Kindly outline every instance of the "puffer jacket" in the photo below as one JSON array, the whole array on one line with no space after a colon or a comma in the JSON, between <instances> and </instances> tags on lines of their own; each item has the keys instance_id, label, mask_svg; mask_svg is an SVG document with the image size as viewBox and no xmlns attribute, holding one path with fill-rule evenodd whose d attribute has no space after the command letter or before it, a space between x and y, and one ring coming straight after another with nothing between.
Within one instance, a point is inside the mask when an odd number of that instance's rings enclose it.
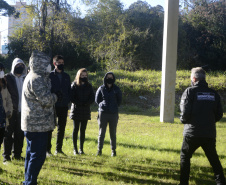
<instances>
[{"instance_id":1,"label":"puffer jacket","mask_svg":"<svg viewBox=\"0 0 226 185\"><path fill-rule=\"evenodd\" d=\"M199 137L216 138L216 127L215 123L221 119L223 115L223 111L219 94L215 91L209 88L207 83L203 80L196 83L191 87L187 88L184 92L181 99L180 106L181 111L180 118L181 122L185 124L184 129L183 135L190 137Z\"/></svg>"},{"instance_id":2,"label":"puffer jacket","mask_svg":"<svg viewBox=\"0 0 226 185\"><path fill-rule=\"evenodd\" d=\"M121 103L122 99L122 95L121 91L119 87L113 83L111 88L108 88L106 81L106 78L108 74L112 74L114 82L115 82L115 77L113 73L111 72L109 72L105 74L104 80L104 84L98 88L97 93L96 91L95 101L99 106L99 107L98 111L101 112L110 113L115 114L113 113L118 113L118 107Z\"/></svg>"},{"instance_id":3,"label":"puffer jacket","mask_svg":"<svg viewBox=\"0 0 226 185\"><path fill-rule=\"evenodd\" d=\"M71 107L70 118L74 120L90 120L91 118L90 104L92 104L93 103L95 99L95 95L91 84L90 83L86 83L83 85L78 86L74 81L71 86L71 100L72 104Z\"/></svg>"},{"instance_id":4,"label":"puffer jacket","mask_svg":"<svg viewBox=\"0 0 226 185\"><path fill-rule=\"evenodd\" d=\"M21 128L23 131L32 132L45 132L53 130L55 126L54 117L54 110L53 106L57 100L57 96L51 92L51 83L49 78L49 74L50 73L46 72L47 67L50 63L50 58L42 52L36 51L32 53L29 63L30 68L30 72L25 79L23 87L22 97Z\"/></svg>"}]
</instances>

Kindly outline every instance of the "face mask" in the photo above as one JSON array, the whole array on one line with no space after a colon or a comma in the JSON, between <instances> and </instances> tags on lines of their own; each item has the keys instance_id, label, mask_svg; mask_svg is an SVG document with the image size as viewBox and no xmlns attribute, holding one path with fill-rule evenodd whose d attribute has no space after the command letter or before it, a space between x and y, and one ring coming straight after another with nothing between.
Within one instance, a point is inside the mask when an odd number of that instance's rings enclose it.
<instances>
[{"instance_id":1,"label":"face mask","mask_svg":"<svg viewBox=\"0 0 226 185\"><path fill-rule=\"evenodd\" d=\"M4 71L0 71L0 78L4 78Z\"/></svg>"},{"instance_id":2,"label":"face mask","mask_svg":"<svg viewBox=\"0 0 226 185\"><path fill-rule=\"evenodd\" d=\"M114 83L114 79L113 79L109 78L111 79L106 79L106 83L109 84L113 84Z\"/></svg>"},{"instance_id":3,"label":"face mask","mask_svg":"<svg viewBox=\"0 0 226 185\"><path fill-rule=\"evenodd\" d=\"M88 81L87 77L82 77L84 78L80 78L80 81L85 82L86 82Z\"/></svg>"},{"instance_id":4,"label":"face mask","mask_svg":"<svg viewBox=\"0 0 226 185\"><path fill-rule=\"evenodd\" d=\"M58 66L57 64L57 69L62 70L64 70L64 64L59 64Z\"/></svg>"},{"instance_id":5,"label":"face mask","mask_svg":"<svg viewBox=\"0 0 226 185\"><path fill-rule=\"evenodd\" d=\"M24 67L20 66L16 68L15 67L14 72L16 74L22 74L24 69Z\"/></svg>"},{"instance_id":6,"label":"face mask","mask_svg":"<svg viewBox=\"0 0 226 185\"><path fill-rule=\"evenodd\" d=\"M49 73L51 72L51 65L49 64L46 69L46 72Z\"/></svg>"}]
</instances>

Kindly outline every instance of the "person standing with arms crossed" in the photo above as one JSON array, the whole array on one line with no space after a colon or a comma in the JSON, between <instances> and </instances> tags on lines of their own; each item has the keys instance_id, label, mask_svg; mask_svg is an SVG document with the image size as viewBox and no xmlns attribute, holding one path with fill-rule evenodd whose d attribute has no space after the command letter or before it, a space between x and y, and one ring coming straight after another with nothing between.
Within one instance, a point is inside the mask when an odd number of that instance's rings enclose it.
<instances>
[{"instance_id":1,"label":"person standing with arms crossed","mask_svg":"<svg viewBox=\"0 0 226 185\"><path fill-rule=\"evenodd\" d=\"M51 72L49 76L51 80L51 86L52 84L51 91L52 93L61 92L62 96L61 101L57 101L55 105L56 115L58 119L57 124L57 133L56 148L55 155L56 155L60 154L65 155L65 154L62 150L64 136L67 119L68 113L68 107L70 102L71 96L71 83L70 76L66 73L64 71L64 60L63 56L59 55L56 55L53 59L53 64L56 68ZM51 143L52 133L50 130L48 137L47 156L51 156Z\"/></svg>"},{"instance_id":2,"label":"person standing with arms crossed","mask_svg":"<svg viewBox=\"0 0 226 185\"><path fill-rule=\"evenodd\" d=\"M191 81L192 87L187 88L184 92L181 98L180 107L181 111L180 118L181 121L184 125L184 131L183 133L184 137L180 156L181 160L180 165L180 185L188 185L189 180L190 168L190 160L194 152L200 147L203 149L214 171L215 181L217 185L226 185L225 179L222 166L219 159L216 149L216 123L223 117L223 112L220 98L219 94L215 91L208 87L206 80L206 72L200 67L191 69Z\"/></svg>"}]
</instances>

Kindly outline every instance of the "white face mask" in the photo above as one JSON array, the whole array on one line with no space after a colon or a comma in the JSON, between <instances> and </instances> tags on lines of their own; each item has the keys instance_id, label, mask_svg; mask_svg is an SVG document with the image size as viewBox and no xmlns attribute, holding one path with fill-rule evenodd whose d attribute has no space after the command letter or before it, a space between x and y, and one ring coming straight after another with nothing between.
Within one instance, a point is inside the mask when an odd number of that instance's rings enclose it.
<instances>
[{"instance_id":1,"label":"white face mask","mask_svg":"<svg viewBox=\"0 0 226 185\"><path fill-rule=\"evenodd\" d=\"M5 76L4 72L5 71L0 71L0 78L4 78L4 74Z\"/></svg>"},{"instance_id":2,"label":"white face mask","mask_svg":"<svg viewBox=\"0 0 226 185\"><path fill-rule=\"evenodd\" d=\"M51 65L49 64L46 69L46 72L49 73L51 72Z\"/></svg>"}]
</instances>

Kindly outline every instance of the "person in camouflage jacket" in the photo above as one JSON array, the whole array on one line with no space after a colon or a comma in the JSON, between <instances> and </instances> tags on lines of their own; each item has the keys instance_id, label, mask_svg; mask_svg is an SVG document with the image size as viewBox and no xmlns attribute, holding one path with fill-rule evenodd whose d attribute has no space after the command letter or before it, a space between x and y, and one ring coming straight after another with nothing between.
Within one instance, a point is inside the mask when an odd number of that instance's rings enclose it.
<instances>
[{"instance_id":1,"label":"person in camouflage jacket","mask_svg":"<svg viewBox=\"0 0 226 185\"><path fill-rule=\"evenodd\" d=\"M34 51L31 56L29 61L30 71L25 80L23 85L22 98L22 112L21 127L26 137L27 141L27 146L25 164L25 181L22 183L26 185L31 184L37 184L37 178L40 171L45 160L46 156L46 149L47 145L48 131L53 130L55 126L54 117L54 107L53 107L57 100L58 96L55 94L51 93L51 83L49 78L49 74L51 70L50 59L47 55L41 52Z\"/></svg>"}]
</instances>

